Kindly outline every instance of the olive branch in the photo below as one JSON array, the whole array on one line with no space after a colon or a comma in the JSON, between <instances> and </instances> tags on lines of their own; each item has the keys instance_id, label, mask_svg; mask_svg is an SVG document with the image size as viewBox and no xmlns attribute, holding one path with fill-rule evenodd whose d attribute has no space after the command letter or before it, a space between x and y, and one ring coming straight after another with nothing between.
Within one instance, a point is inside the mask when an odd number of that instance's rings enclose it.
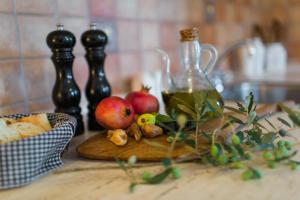
<instances>
[{"instance_id":1,"label":"olive branch","mask_svg":"<svg viewBox=\"0 0 300 200\"><path fill-rule=\"evenodd\" d=\"M276 119L281 123L284 128L278 128L269 121L266 116L258 116L256 112L257 105L254 102L254 97L251 92L242 103L237 102L235 107L227 106L223 107L233 113L225 116L213 105L205 98L194 102L201 102L193 108L188 105L183 101L178 101L178 108L186 115L170 116L158 114L156 117L156 124L164 128L168 136L167 141L171 143L167 151L166 158L162 160L161 164L163 168L160 172L153 174L147 171L143 172L142 176L138 176L133 172L133 167L136 163L137 159L134 155L129 158L127 162L123 161L117 159L117 163L130 179L131 183L129 188L132 192L136 185L145 184L158 184L170 177L177 179L181 177L180 168L176 165L180 160L172 159L172 153L177 143L187 145L192 148L195 155L191 160L200 160L200 163L216 167L221 166L230 169L244 169L240 177L244 180L251 180L260 179L262 175L261 171L255 167L251 165L250 160L256 160L260 161L272 169L279 165L287 165L293 170L298 168L300 162L292 159L297 153L292 143L290 132L300 126L300 112L290 108L281 103L278 104L282 111L287 113L291 122L279 117ZM217 113L221 124L219 127L209 131L204 131L201 127L213 119L207 117L209 112ZM264 126L261 122L264 120L271 128ZM206 144L199 143L199 139L205 140ZM150 141L149 144L157 147L160 144L154 144ZM181 160L189 160L189 158L181 158ZM225 136L224 135L224 130L227 130ZM242 117L235 117L237 115Z\"/></svg>"}]
</instances>

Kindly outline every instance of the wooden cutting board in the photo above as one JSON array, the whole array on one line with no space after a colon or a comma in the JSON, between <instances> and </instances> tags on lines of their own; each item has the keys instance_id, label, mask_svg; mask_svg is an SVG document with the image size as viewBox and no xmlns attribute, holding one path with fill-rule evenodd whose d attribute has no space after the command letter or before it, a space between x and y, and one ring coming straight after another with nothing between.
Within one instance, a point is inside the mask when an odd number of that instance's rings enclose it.
<instances>
[{"instance_id":1,"label":"wooden cutting board","mask_svg":"<svg viewBox=\"0 0 300 200\"><path fill-rule=\"evenodd\" d=\"M143 138L140 142L136 142L133 138L127 137L129 138L128 142L125 146L119 147L108 141L106 137L106 133L99 133L84 142L77 147L77 151L79 155L85 158L103 160L114 160L117 158L122 160L126 160L132 155L136 155L139 161L160 161L167 156L167 149L170 144L166 140L166 135L146 140L154 143L158 143L165 148L159 148L149 144ZM175 158L188 154L193 154L193 151L186 145L177 145L172 154L172 157ZM259 105L256 110L259 115L262 115L267 113L276 111L276 105ZM236 116L239 117L241 120L241 116Z\"/></svg>"},{"instance_id":2,"label":"wooden cutting board","mask_svg":"<svg viewBox=\"0 0 300 200\"><path fill-rule=\"evenodd\" d=\"M157 161L161 160L167 156L167 149L170 145L166 140L167 136L164 135L150 139L146 139L152 143L158 143L165 148L155 147L146 142L145 139L141 139L141 141L137 142L132 138L128 136L128 142L125 146L119 147L115 145L106 138L106 133L100 133L90 138L77 147L77 151L79 155L83 157L92 159L109 160L115 160L115 157L119 159L124 160L128 159L131 155L135 155L141 161ZM179 157L179 156L192 153L191 149L186 145L177 145L172 154L172 157L175 158Z\"/></svg>"}]
</instances>

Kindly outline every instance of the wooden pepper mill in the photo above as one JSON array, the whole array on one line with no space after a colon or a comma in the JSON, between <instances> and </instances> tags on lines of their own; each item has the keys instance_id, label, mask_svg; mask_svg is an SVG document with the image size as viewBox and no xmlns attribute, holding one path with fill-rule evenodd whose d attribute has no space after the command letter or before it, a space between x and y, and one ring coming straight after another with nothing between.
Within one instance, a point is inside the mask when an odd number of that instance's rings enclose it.
<instances>
[{"instance_id":1,"label":"wooden pepper mill","mask_svg":"<svg viewBox=\"0 0 300 200\"><path fill-rule=\"evenodd\" d=\"M82 120L81 109L79 105L81 96L79 88L74 79L73 75L72 68L74 57L72 52L76 42L75 36L70 32L65 30L62 24L57 24L57 30L49 33L47 37L47 44L49 48L51 48L53 54L51 58L55 66L56 72L56 80L53 89L52 94L52 98L54 103L56 107L54 112L60 112L69 114L73 116L77 119L77 125L75 135L83 134L84 128L83 122Z\"/></svg>"},{"instance_id":2,"label":"wooden pepper mill","mask_svg":"<svg viewBox=\"0 0 300 200\"><path fill-rule=\"evenodd\" d=\"M103 130L103 128L96 122L95 117L95 111L98 104L102 99L111 95L111 88L106 78L104 70L104 63L106 55L104 51L106 45L108 40L107 35L102 31L98 29L95 24L91 24L89 30L83 33L81 37L81 41L84 46L86 50L86 54L85 56L89 66L89 78L86 87L86 95L89 102L88 107L88 126L89 130Z\"/></svg>"}]
</instances>

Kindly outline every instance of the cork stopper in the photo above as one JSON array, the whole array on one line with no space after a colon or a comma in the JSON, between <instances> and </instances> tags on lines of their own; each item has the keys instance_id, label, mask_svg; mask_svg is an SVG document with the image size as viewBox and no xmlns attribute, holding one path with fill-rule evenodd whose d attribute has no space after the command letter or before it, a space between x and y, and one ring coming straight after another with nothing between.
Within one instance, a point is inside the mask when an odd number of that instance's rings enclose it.
<instances>
[{"instance_id":1,"label":"cork stopper","mask_svg":"<svg viewBox=\"0 0 300 200\"><path fill-rule=\"evenodd\" d=\"M189 41L199 40L199 29L194 27L195 28L192 28L184 29L180 31L181 39L180 41L182 42Z\"/></svg>"}]
</instances>

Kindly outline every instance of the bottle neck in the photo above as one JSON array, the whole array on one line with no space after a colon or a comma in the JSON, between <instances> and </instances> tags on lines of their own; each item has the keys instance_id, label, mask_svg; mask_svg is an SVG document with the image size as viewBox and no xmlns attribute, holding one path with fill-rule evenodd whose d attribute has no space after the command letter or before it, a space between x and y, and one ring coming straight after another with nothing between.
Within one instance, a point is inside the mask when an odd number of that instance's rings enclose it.
<instances>
[{"instance_id":1,"label":"bottle neck","mask_svg":"<svg viewBox=\"0 0 300 200\"><path fill-rule=\"evenodd\" d=\"M192 41L187 41L181 42L181 54L182 60L186 70L188 70L199 69L200 67L201 61L200 63L201 57L201 50L200 43L198 40L194 40Z\"/></svg>"}]
</instances>

